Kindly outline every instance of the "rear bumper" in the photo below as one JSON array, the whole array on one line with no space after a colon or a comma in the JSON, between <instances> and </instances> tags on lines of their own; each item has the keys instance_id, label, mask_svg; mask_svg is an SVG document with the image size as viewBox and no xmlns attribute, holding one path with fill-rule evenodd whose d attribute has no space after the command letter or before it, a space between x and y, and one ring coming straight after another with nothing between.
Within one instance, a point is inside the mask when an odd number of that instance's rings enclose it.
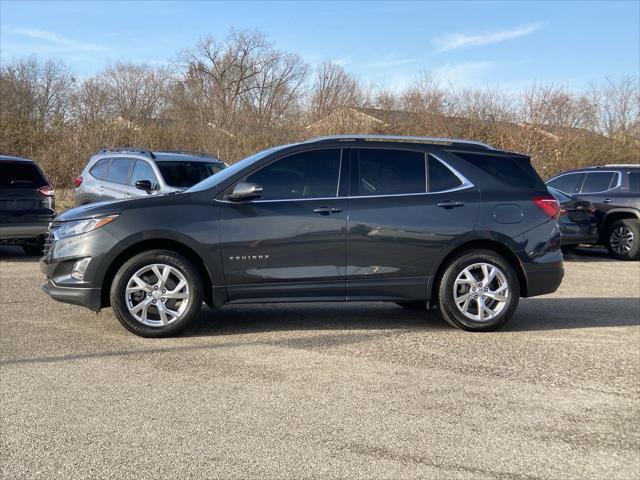
<instances>
[{"instance_id":1,"label":"rear bumper","mask_svg":"<svg viewBox=\"0 0 640 480\"><path fill-rule=\"evenodd\" d=\"M13 240L25 240L34 239L47 233L49 221L45 222L33 223L13 223L9 224L3 223L0 224L0 242L5 242Z\"/></svg>"},{"instance_id":2,"label":"rear bumper","mask_svg":"<svg viewBox=\"0 0 640 480\"><path fill-rule=\"evenodd\" d=\"M526 269L527 285L526 297L530 297L552 293L556 291L561 284L564 274L564 269L561 261L552 265L537 266Z\"/></svg>"},{"instance_id":3,"label":"rear bumper","mask_svg":"<svg viewBox=\"0 0 640 480\"><path fill-rule=\"evenodd\" d=\"M83 306L94 311L99 311L101 306L101 288L95 288L61 287L50 280L42 286L43 291L55 300L66 303Z\"/></svg>"}]
</instances>

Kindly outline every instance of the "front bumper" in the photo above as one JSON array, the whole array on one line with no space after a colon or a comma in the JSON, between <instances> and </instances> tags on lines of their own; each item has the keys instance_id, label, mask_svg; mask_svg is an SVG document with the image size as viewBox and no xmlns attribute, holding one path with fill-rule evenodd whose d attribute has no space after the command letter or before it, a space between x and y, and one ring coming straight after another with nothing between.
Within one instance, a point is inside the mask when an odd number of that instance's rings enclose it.
<instances>
[{"instance_id":1,"label":"front bumper","mask_svg":"<svg viewBox=\"0 0 640 480\"><path fill-rule=\"evenodd\" d=\"M83 306L94 311L99 311L101 307L101 288L82 287L65 287L57 285L51 280L50 280L42 286L43 291L55 300L66 303Z\"/></svg>"}]
</instances>

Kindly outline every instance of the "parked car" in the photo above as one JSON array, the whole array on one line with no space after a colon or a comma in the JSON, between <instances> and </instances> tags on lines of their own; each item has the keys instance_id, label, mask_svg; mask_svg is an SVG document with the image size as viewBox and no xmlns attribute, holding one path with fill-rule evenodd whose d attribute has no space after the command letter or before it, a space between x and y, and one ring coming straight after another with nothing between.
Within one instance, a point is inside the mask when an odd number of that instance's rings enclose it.
<instances>
[{"instance_id":1,"label":"parked car","mask_svg":"<svg viewBox=\"0 0 640 480\"><path fill-rule=\"evenodd\" d=\"M573 246L581 244L595 244L598 239L598 234L599 217L595 208L588 200L580 200L570 195L565 194L549 186L548 190L560 204L561 209L558 220L562 236L561 243L564 246Z\"/></svg>"},{"instance_id":2,"label":"parked car","mask_svg":"<svg viewBox=\"0 0 640 480\"><path fill-rule=\"evenodd\" d=\"M55 215L55 205L54 190L41 170L34 161L22 158L6 156L0 156L0 244L7 244L20 245L27 255L41 255L49 224Z\"/></svg>"},{"instance_id":3,"label":"parked car","mask_svg":"<svg viewBox=\"0 0 640 480\"><path fill-rule=\"evenodd\" d=\"M119 149L103 149L91 157L81 175L74 179L75 188L76 206L102 201L170 193L188 188L225 168L227 165L214 157L199 153L138 150L123 148Z\"/></svg>"},{"instance_id":4,"label":"parked car","mask_svg":"<svg viewBox=\"0 0 640 480\"><path fill-rule=\"evenodd\" d=\"M547 185L557 190L580 199L589 201L596 208L600 221L598 239L593 243L604 245L608 248L610 255L617 259L628 260L640 260L640 164L630 165L618 165L599 166L574 170L562 173L548 180Z\"/></svg>"},{"instance_id":5,"label":"parked car","mask_svg":"<svg viewBox=\"0 0 640 480\"><path fill-rule=\"evenodd\" d=\"M477 142L416 137L334 136L263 150L180 193L82 206L59 215L52 224L50 246L40 265L48 280L43 289L56 300L82 305L96 311L110 305L123 326L139 336L154 337L176 334L198 315L203 298L208 305L303 301L391 301L409 307L437 305L446 321L465 330L484 331L498 328L514 314L520 298L555 292L563 276L560 231L556 219L561 209L531 165L528 156L498 150Z\"/></svg>"}]
</instances>

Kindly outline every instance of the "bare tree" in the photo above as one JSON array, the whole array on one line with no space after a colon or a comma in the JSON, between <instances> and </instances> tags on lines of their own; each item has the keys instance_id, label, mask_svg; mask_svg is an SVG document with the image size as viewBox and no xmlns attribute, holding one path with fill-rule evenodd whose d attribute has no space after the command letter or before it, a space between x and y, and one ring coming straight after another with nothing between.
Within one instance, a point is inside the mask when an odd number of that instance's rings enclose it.
<instances>
[{"instance_id":1,"label":"bare tree","mask_svg":"<svg viewBox=\"0 0 640 480\"><path fill-rule=\"evenodd\" d=\"M330 62L324 62L317 67L313 86L311 92L309 109L311 118L315 120L324 117L333 112L341 108L352 106L356 106L362 103L363 96L361 87L355 77L346 72L342 66L338 64Z\"/></svg>"}]
</instances>

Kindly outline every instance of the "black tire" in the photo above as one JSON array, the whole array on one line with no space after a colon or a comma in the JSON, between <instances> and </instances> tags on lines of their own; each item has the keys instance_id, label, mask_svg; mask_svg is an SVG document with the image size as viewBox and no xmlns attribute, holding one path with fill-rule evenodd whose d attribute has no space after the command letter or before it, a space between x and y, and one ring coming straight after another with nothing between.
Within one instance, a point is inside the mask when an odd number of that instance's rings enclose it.
<instances>
[{"instance_id":1,"label":"black tire","mask_svg":"<svg viewBox=\"0 0 640 480\"><path fill-rule=\"evenodd\" d=\"M426 304L424 301L406 301L402 302L394 302L398 305L409 310L419 311L421 310L425 310L427 309Z\"/></svg>"},{"instance_id":2,"label":"black tire","mask_svg":"<svg viewBox=\"0 0 640 480\"><path fill-rule=\"evenodd\" d=\"M636 260L640 259L640 221L635 219L624 219L614 222L609 228L606 237L606 246L610 255L614 258L621 260ZM625 238L630 241L630 245L627 245L628 250L622 247L620 242L622 234Z\"/></svg>"},{"instance_id":3,"label":"black tire","mask_svg":"<svg viewBox=\"0 0 640 480\"><path fill-rule=\"evenodd\" d=\"M494 330L498 328L511 318L517 307L520 295L520 285L517 274L511 264L496 252L485 250L473 250L462 253L451 260L446 267L438 285L438 305L443 318L451 325L465 330L477 332ZM457 278L466 267L482 263L496 266L503 273L503 279L508 286L509 295L498 313L492 319L480 321L468 317L459 309L454 300L454 286ZM476 303L475 308L477 315L479 308L479 301L471 300ZM472 294L470 284L466 293ZM490 285L494 285L498 280L493 280ZM491 287L482 285L481 288ZM491 299L487 302L496 302ZM478 296L483 296L481 291ZM473 307L469 303L469 308Z\"/></svg>"},{"instance_id":4,"label":"black tire","mask_svg":"<svg viewBox=\"0 0 640 480\"><path fill-rule=\"evenodd\" d=\"M110 297L111 305L119 321L127 330L141 337L162 337L173 336L182 330L199 315L203 299L203 291L202 280L197 270L190 261L178 253L167 250L152 250L136 255L123 264L115 275L111 286ZM147 265L162 264L175 268L186 280L189 292L188 303L184 311L178 318L163 326L149 326L136 319L129 310L125 294L127 284L134 274ZM157 307L150 306L151 312L158 312Z\"/></svg>"},{"instance_id":5,"label":"black tire","mask_svg":"<svg viewBox=\"0 0 640 480\"><path fill-rule=\"evenodd\" d=\"M37 241L39 242L24 244L21 246L25 254L29 256L37 256L41 257L43 255L44 241Z\"/></svg>"}]
</instances>

